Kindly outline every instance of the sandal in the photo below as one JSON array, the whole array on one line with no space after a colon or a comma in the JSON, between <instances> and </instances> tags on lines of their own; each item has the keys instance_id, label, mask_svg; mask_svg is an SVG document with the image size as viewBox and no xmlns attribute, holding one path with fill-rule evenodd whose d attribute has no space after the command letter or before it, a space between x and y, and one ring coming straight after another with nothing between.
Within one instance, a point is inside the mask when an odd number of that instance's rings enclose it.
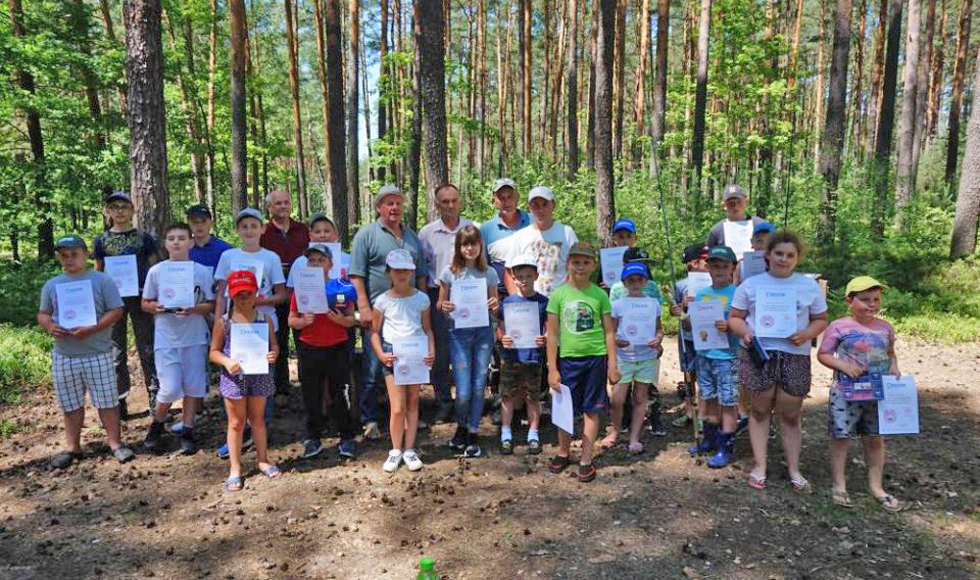
<instances>
[{"instance_id":1,"label":"sandal","mask_svg":"<svg viewBox=\"0 0 980 580\"><path fill-rule=\"evenodd\" d=\"M895 497L889 494L882 495L883 496L876 498L883 510L893 513L902 511L903 507Z\"/></svg>"},{"instance_id":2,"label":"sandal","mask_svg":"<svg viewBox=\"0 0 980 580\"><path fill-rule=\"evenodd\" d=\"M628 450L630 454L637 455L643 453L644 447L642 443L638 441L633 441L635 442L630 442L628 446Z\"/></svg>"},{"instance_id":3,"label":"sandal","mask_svg":"<svg viewBox=\"0 0 980 580\"><path fill-rule=\"evenodd\" d=\"M224 489L229 492L240 492L243 488L243 479L239 476L230 476L225 480L224 485Z\"/></svg>"},{"instance_id":4,"label":"sandal","mask_svg":"<svg viewBox=\"0 0 980 580\"><path fill-rule=\"evenodd\" d=\"M618 432L610 432L602 439L598 442L598 446L603 449L607 449L615 446L618 442Z\"/></svg>"},{"instance_id":5,"label":"sandal","mask_svg":"<svg viewBox=\"0 0 980 580\"><path fill-rule=\"evenodd\" d=\"M565 456L555 456L549 463L548 467L551 472L557 474L562 472L568 466L570 462L569 457Z\"/></svg>"},{"instance_id":6,"label":"sandal","mask_svg":"<svg viewBox=\"0 0 980 580\"><path fill-rule=\"evenodd\" d=\"M586 465L579 465L579 469L577 477L579 482L584 483L590 482L594 480L597 474L597 471L594 464L590 463Z\"/></svg>"},{"instance_id":7,"label":"sandal","mask_svg":"<svg viewBox=\"0 0 980 580\"><path fill-rule=\"evenodd\" d=\"M789 478L794 492L801 494L808 494L812 492L812 487L809 481L801 475L799 476Z\"/></svg>"},{"instance_id":8,"label":"sandal","mask_svg":"<svg viewBox=\"0 0 980 580\"><path fill-rule=\"evenodd\" d=\"M281 475L281 470L276 466L271 466L261 471L261 473L271 480L277 480Z\"/></svg>"},{"instance_id":9,"label":"sandal","mask_svg":"<svg viewBox=\"0 0 980 580\"><path fill-rule=\"evenodd\" d=\"M852 508L853 504L847 491L831 489L831 497L834 504L839 507L846 508Z\"/></svg>"},{"instance_id":10,"label":"sandal","mask_svg":"<svg viewBox=\"0 0 980 580\"><path fill-rule=\"evenodd\" d=\"M761 491L765 489L767 480L766 476L758 476L750 472L747 480L747 484L751 487Z\"/></svg>"}]
</instances>

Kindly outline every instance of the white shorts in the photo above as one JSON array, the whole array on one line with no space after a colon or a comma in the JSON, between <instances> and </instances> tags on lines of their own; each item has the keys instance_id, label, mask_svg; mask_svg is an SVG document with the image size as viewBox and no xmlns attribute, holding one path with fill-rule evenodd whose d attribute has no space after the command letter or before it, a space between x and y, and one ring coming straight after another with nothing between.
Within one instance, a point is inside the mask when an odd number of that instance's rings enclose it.
<instances>
[{"instance_id":1,"label":"white shorts","mask_svg":"<svg viewBox=\"0 0 980 580\"><path fill-rule=\"evenodd\" d=\"M60 405L66 414L84 407L87 390L93 406L98 409L111 409L118 405L118 393L114 357L109 353L75 357L65 356L52 352L52 375L55 392Z\"/></svg>"},{"instance_id":2,"label":"white shorts","mask_svg":"<svg viewBox=\"0 0 980 580\"><path fill-rule=\"evenodd\" d=\"M163 348L154 351L155 363L159 385L159 390L156 397L159 403L172 403L184 397L191 397L202 398L206 395L208 379L206 366L209 346L203 344L183 347Z\"/></svg>"}]
</instances>

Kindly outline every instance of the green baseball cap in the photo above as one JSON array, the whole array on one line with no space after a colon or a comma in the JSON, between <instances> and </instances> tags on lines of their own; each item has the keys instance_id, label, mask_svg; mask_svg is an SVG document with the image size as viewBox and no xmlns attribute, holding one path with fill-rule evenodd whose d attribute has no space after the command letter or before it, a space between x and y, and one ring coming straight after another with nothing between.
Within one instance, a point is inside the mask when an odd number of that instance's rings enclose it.
<instances>
[{"instance_id":1,"label":"green baseball cap","mask_svg":"<svg viewBox=\"0 0 980 580\"><path fill-rule=\"evenodd\" d=\"M87 249L87 245L83 238L75 234L68 234L57 239L55 245L55 249L68 248L76 248Z\"/></svg>"},{"instance_id":2,"label":"green baseball cap","mask_svg":"<svg viewBox=\"0 0 980 580\"><path fill-rule=\"evenodd\" d=\"M737 263L737 258L733 250L727 246L714 246L708 249L707 260L713 260L711 259L728 261L733 263Z\"/></svg>"}]
</instances>

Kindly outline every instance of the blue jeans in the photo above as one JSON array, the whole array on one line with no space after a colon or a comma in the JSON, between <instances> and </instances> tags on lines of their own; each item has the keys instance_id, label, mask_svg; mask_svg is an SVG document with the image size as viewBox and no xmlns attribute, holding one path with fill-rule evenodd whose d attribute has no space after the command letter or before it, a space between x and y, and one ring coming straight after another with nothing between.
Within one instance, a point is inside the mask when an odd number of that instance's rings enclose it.
<instances>
[{"instance_id":1,"label":"blue jeans","mask_svg":"<svg viewBox=\"0 0 980 580\"><path fill-rule=\"evenodd\" d=\"M382 365L371 346L370 338L371 330L362 328L362 343L363 347L361 389L358 395L358 402L361 424L365 424L379 421L378 396L377 388L379 380L384 384L381 377Z\"/></svg>"},{"instance_id":2,"label":"blue jeans","mask_svg":"<svg viewBox=\"0 0 980 580\"><path fill-rule=\"evenodd\" d=\"M455 407L458 424L465 425L472 431L477 430L481 420L484 402L484 393L487 383L489 362L491 357L494 341L492 327L467 329L451 329L449 335L449 344L456 392Z\"/></svg>"}]
</instances>

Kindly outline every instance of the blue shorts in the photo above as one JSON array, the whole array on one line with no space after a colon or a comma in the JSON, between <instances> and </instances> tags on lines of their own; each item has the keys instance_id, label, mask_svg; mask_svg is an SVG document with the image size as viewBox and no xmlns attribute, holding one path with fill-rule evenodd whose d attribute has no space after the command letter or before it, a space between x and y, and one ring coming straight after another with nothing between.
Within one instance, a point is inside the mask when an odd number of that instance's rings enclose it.
<instances>
[{"instance_id":1,"label":"blue shorts","mask_svg":"<svg viewBox=\"0 0 980 580\"><path fill-rule=\"evenodd\" d=\"M681 371L685 373L697 371L697 359L694 342L686 340L678 340L678 351ZM683 342L683 350L681 347Z\"/></svg>"},{"instance_id":2,"label":"blue shorts","mask_svg":"<svg viewBox=\"0 0 980 580\"><path fill-rule=\"evenodd\" d=\"M558 367L562 384L568 386L571 392L574 412L577 415L584 413L593 414L608 408L608 400L606 391L607 371L607 358L603 356L587 356L581 357L558 358Z\"/></svg>"},{"instance_id":3,"label":"blue shorts","mask_svg":"<svg viewBox=\"0 0 980 580\"><path fill-rule=\"evenodd\" d=\"M704 356L697 355L697 378L700 388L700 397L705 400L717 400L720 405L728 407L737 406L739 395L738 383L739 371L738 361L734 359L711 359Z\"/></svg>"}]
</instances>

